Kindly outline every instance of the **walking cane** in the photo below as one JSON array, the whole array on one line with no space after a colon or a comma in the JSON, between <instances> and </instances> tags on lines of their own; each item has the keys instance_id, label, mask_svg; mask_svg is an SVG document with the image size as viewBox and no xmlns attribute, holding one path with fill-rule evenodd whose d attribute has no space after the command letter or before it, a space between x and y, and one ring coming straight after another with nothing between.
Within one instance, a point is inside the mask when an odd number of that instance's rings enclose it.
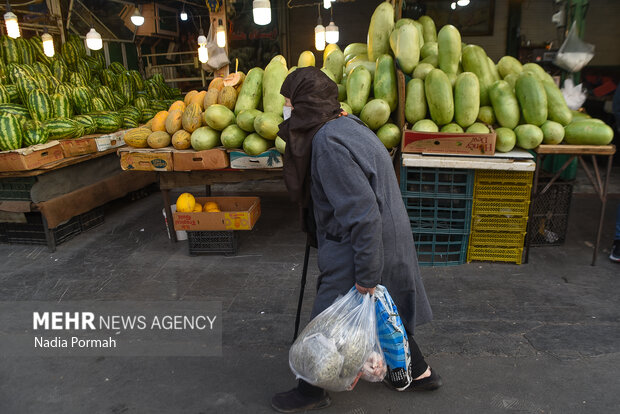
<instances>
[{"instance_id":1,"label":"walking cane","mask_svg":"<svg viewBox=\"0 0 620 414\"><path fill-rule=\"evenodd\" d=\"M309 242L307 239L306 243L304 261L302 273L300 292L297 309L295 324L294 336L293 341L297 338L300 322L300 318L303 301L304 293L306 282L308 266L310 247L311 247Z\"/></svg>"}]
</instances>

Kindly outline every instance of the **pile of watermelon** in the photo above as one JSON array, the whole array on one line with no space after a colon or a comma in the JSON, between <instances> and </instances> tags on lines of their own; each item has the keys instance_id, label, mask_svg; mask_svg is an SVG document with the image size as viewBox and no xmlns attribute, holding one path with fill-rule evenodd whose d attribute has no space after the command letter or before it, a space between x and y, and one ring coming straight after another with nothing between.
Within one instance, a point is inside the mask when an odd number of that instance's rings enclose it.
<instances>
[{"instance_id":1,"label":"pile of watermelon","mask_svg":"<svg viewBox=\"0 0 620 414\"><path fill-rule=\"evenodd\" d=\"M13 39L7 36L0 36L0 50L2 57L0 61L0 150L11 150L43 143L53 139L76 138L89 134L114 132L120 129L133 128L150 119L159 111L167 109L174 100L181 95L180 90L168 87L159 73L145 80L138 71L127 69L116 61L106 68L103 53L95 52L88 56L82 40L77 35L70 35L69 40L62 45L61 52L50 58L44 54L40 37Z\"/></svg>"},{"instance_id":2,"label":"pile of watermelon","mask_svg":"<svg viewBox=\"0 0 620 414\"><path fill-rule=\"evenodd\" d=\"M592 119L588 115L569 109L561 92L550 75L536 63L522 64L514 57L504 56L495 64L480 46L463 44L458 28L448 24L438 30L430 16L423 16L416 20L404 18L394 22L394 9L390 2L383 2L375 9L370 22L367 44L355 43L345 49L343 81L338 82L346 85L348 107L373 129L381 123L376 121L380 113L382 122L388 116L387 109L367 111L369 106L394 109L394 97L397 90L394 73L389 73L392 58L407 77L405 117L412 130L424 132L453 132L489 133L492 126L497 134L497 151L508 152L516 146L530 150L541 144L556 144L607 145L613 138L613 130L601 120ZM384 101L381 105L376 104L377 99ZM368 100L374 91L374 100Z\"/></svg>"}]
</instances>

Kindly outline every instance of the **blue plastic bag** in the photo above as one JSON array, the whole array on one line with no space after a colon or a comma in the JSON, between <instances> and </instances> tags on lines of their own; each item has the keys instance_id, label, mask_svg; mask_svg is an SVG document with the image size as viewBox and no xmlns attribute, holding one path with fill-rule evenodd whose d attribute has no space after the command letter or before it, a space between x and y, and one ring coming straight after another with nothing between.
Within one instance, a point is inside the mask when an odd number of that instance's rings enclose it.
<instances>
[{"instance_id":1,"label":"blue plastic bag","mask_svg":"<svg viewBox=\"0 0 620 414\"><path fill-rule=\"evenodd\" d=\"M411 384L412 380L410 369L411 357L407 334L397 309L390 295L385 287L381 285L377 285L375 292L376 304L375 308L377 324L377 329L379 340L387 366L387 373L386 378L397 390L401 391L407 388Z\"/></svg>"}]
</instances>

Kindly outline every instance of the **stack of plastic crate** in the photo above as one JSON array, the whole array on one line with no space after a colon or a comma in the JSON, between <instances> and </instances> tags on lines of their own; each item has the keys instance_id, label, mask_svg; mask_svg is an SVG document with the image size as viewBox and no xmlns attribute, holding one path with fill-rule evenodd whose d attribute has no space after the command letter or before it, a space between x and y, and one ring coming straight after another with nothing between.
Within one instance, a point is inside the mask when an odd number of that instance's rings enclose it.
<instances>
[{"instance_id":1,"label":"stack of plastic crate","mask_svg":"<svg viewBox=\"0 0 620 414\"><path fill-rule=\"evenodd\" d=\"M492 170L477 170L475 176L473 207L472 218L467 261L477 260L482 261L500 261L521 264L527 225L533 172Z\"/></svg>"},{"instance_id":2,"label":"stack of plastic crate","mask_svg":"<svg viewBox=\"0 0 620 414\"><path fill-rule=\"evenodd\" d=\"M467 248L470 228L473 194L474 170L413 167L401 167L401 191L410 221L420 266L445 266L462 264L466 262Z\"/></svg>"}]
</instances>

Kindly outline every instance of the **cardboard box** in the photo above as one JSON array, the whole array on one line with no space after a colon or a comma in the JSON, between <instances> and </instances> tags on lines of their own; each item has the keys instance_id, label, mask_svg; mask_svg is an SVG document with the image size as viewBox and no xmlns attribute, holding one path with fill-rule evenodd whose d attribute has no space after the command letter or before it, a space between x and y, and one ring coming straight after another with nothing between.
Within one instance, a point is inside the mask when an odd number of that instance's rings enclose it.
<instances>
[{"instance_id":1,"label":"cardboard box","mask_svg":"<svg viewBox=\"0 0 620 414\"><path fill-rule=\"evenodd\" d=\"M276 149L270 149L256 156L251 156L240 150L233 150L229 152L230 158L230 167L237 169L270 169L281 168L283 167L282 156Z\"/></svg>"},{"instance_id":2,"label":"cardboard box","mask_svg":"<svg viewBox=\"0 0 620 414\"><path fill-rule=\"evenodd\" d=\"M0 171L20 171L36 169L44 165L64 159L63 151L59 141L54 140L44 144L33 145L28 147L10 151L6 151L0 152Z\"/></svg>"},{"instance_id":3,"label":"cardboard box","mask_svg":"<svg viewBox=\"0 0 620 414\"><path fill-rule=\"evenodd\" d=\"M213 231L236 230L251 230L257 221L261 214L260 205L260 199L257 197L199 197L195 199L203 205L208 201L216 202L222 212L209 212L183 213L177 212L173 213L174 227L176 231Z\"/></svg>"},{"instance_id":4,"label":"cardboard box","mask_svg":"<svg viewBox=\"0 0 620 414\"><path fill-rule=\"evenodd\" d=\"M116 148L125 145L124 136L127 130L121 130L113 133L99 136L95 137L95 141L97 150L99 152L105 151L112 148Z\"/></svg>"},{"instance_id":5,"label":"cardboard box","mask_svg":"<svg viewBox=\"0 0 620 414\"><path fill-rule=\"evenodd\" d=\"M456 154L489 155L493 155L495 151L496 136L495 132L488 134L460 133L448 133L418 132L405 129L403 135L401 146L402 153L433 153Z\"/></svg>"},{"instance_id":6,"label":"cardboard box","mask_svg":"<svg viewBox=\"0 0 620 414\"><path fill-rule=\"evenodd\" d=\"M94 137L85 136L81 138L75 139L65 139L59 140L63 153L64 157L66 158L84 155L98 152L97 146Z\"/></svg>"},{"instance_id":7,"label":"cardboard box","mask_svg":"<svg viewBox=\"0 0 620 414\"><path fill-rule=\"evenodd\" d=\"M123 147L118 150L118 153L120 157L121 168L124 170L151 171L173 171L173 147L167 147L162 149L140 148Z\"/></svg>"},{"instance_id":8,"label":"cardboard box","mask_svg":"<svg viewBox=\"0 0 620 414\"><path fill-rule=\"evenodd\" d=\"M215 149L201 151L187 150L175 150L173 153L173 157L174 171L212 170L227 168L229 165L229 158L225 148L213 148Z\"/></svg>"}]
</instances>

